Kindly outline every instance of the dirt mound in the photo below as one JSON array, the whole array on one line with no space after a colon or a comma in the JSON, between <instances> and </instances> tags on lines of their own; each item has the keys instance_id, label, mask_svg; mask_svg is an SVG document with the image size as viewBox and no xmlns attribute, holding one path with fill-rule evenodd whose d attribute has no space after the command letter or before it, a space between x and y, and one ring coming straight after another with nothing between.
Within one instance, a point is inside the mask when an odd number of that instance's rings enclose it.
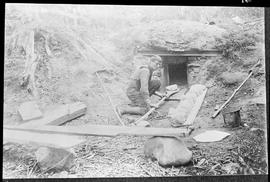
<instances>
[{"instance_id":1,"label":"dirt mound","mask_svg":"<svg viewBox=\"0 0 270 182\"><path fill-rule=\"evenodd\" d=\"M189 21L171 20L173 21L162 21L152 25L150 30L151 32L151 36L148 43L149 44L154 46L165 47L170 50L178 50L194 48L203 49L209 49L214 48L215 44L215 39L221 36L227 32L223 29L215 25L204 24L199 22Z\"/></svg>"}]
</instances>

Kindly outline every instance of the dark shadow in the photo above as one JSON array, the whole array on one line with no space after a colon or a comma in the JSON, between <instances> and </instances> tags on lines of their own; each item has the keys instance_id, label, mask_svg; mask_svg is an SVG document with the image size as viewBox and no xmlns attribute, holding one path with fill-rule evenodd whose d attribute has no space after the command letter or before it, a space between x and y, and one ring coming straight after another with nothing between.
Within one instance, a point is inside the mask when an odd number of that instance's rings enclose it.
<instances>
[{"instance_id":1,"label":"dark shadow","mask_svg":"<svg viewBox=\"0 0 270 182\"><path fill-rule=\"evenodd\" d=\"M182 85L186 85L187 83L187 67L186 63L180 63L178 64L168 64L168 68L169 74L170 85L175 84Z\"/></svg>"}]
</instances>

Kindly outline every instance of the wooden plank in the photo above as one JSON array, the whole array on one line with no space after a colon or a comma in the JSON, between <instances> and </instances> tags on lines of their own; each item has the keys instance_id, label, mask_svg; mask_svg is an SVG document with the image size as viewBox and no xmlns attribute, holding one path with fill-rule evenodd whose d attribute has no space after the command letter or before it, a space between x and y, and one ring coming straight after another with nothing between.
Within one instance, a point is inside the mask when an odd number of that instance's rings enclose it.
<instances>
[{"instance_id":1,"label":"wooden plank","mask_svg":"<svg viewBox=\"0 0 270 182\"><path fill-rule=\"evenodd\" d=\"M111 125L94 125L72 126L54 126L50 125L38 126L21 126L23 125L15 126L11 126L5 125L4 128L5 129L13 130L30 131L42 133L65 134L70 135L74 135L97 136L102 136L113 137L118 135L122 135L145 136L185 136L189 134L189 129L185 128L156 128L134 127L121 126Z\"/></svg>"},{"instance_id":2,"label":"wooden plank","mask_svg":"<svg viewBox=\"0 0 270 182\"><path fill-rule=\"evenodd\" d=\"M66 135L60 134L44 134L35 132L23 131L10 130L4 129L3 132L3 139L4 143L10 142L14 142L24 144L29 144L39 146L46 146L60 148L69 148L79 144L85 141L84 139L79 139L79 137Z\"/></svg>"},{"instance_id":3,"label":"wooden plank","mask_svg":"<svg viewBox=\"0 0 270 182\"><path fill-rule=\"evenodd\" d=\"M219 55L223 52L215 49L203 50L196 49L192 50L179 50L175 51L159 50L150 49L148 50L139 50L138 52L145 55L156 55L173 56L181 56L186 55L190 56L199 55L204 55L208 56L215 55Z\"/></svg>"},{"instance_id":4,"label":"wooden plank","mask_svg":"<svg viewBox=\"0 0 270 182\"><path fill-rule=\"evenodd\" d=\"M165 87L169 85L170 81L169 75L169 71L168 64L164 64L164 77Z\"/></svg>"},{"instance_id":5,"label":"wooden plank","mask_svg":"<svg viewBox=\"0 0 270 182\"><path fill-rule=\"evenodd\" d=\"M18 112L20 115L23 121L27 121L35 119L38 119L42 117L42 113L39 109L37 103L34 101L28 101L30 102L25 102L21 104L18 110Z\"/></svg>"},{"instance_id":6,"label":"wooden plank","mask_svg":"<svg viewBox=\"0 0 270 182\"><path fill-rule=\"evenodd\" d=\"M217 53L203 53L199 54L193 53L194 54L186 53L176 54L172 54L158 53L160 54L154 53L145 53L142 55L149 56L155 55L164 56L186 56L184 57L194 56L192 57L196 56L200 57L201 56L210 56L208 57L213 56L217 56L221 54Z\"/></svg>"},{"instance_id":7,"label":"wooden plank","mask_svg":"<svg viewBox=\"0 0 270 182\"><path fill-rule=\"evenodd\" d=\"M200 109L205 97L207 91L207 87L203 92L197 99L195 103L195 105L192 109L190 113L187 118L187 119L183 125L191 125L193 124L196 117Z\"/></svg>"},{"instance_id":8,"label":"wooden plank","mask_svg":"<svg viewBox=\"0 0 270 182\"><path fill-rule=\"evenodd\" d=\"M85 104L81 102L76 102L76 103L59 106L55 108L52 108L48 110L44 113L44 117L40 119L32 120L24 124L22 124L23 126L40 125L60 125L68 121L78 117L84 114L85 114L87 108Z\"/></svg>"}]
</instances>

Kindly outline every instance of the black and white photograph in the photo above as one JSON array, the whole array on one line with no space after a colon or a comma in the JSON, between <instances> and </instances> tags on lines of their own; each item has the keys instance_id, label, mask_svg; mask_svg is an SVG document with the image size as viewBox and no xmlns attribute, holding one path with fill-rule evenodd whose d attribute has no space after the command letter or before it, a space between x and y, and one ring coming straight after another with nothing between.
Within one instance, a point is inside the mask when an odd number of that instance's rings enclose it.
<instances>
[{"instance_id":1,"label":"black and white photograph","mask_svg":"<svg viewBox=\"0 0 270 182\"><path fill-rule=\"evenodd\" d=\"M4 36L3 160L2 173L3 179L48 178L99 178L160 177L208 176L268 175L266 88L265 27L265 7L203 6L124 5L5 3Z\"/></svg>"}]
</instances>

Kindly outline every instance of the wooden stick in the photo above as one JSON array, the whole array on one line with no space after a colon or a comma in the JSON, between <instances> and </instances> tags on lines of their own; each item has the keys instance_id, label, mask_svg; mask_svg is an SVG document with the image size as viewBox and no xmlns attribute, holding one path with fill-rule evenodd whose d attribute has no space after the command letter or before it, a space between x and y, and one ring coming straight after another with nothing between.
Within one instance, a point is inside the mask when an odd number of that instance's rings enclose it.
<instances>
[{"instance_id":1,"label":"wooden stick","mask_svg":"<svg viewBox=\"0 0 270 182\"><path fill-rule=\"evenodd\" d=\"M253 69L258 66L260 65L261 59L262 58L258 59L258 61L249 71L249 75L247 77L240 85L233 93L229 99L212 115L212 118L215 118L220 112L231 100L238 91L250 77L253 73Z\"/></svg>"},{"instance_id":2,"label":"wooden stick","mask_svg":"<svg viewBox=\"0 0 270 182\"><path fill-rule=\"evenodd\" d=\"M148 112L136 121L136 123L141 121L147 118L156 108L151 108ZM157 103L158 107L163 103L165 102L163 101L167 98L165 97L164 97Z\"/></svg>"},{"instance_id":3,"label":"wooden stick","mask_svg":"<svg viewBox=\"0 0 270 182\"><path fill-rule=\"evenodd\" d=\"M116 115L119 122L124 126L125 125L122 120L118 114L116 110L116 108L111 99L109 95L102 82L100 77L99 76L99 75L96 71L95 73L105 93L108 98L111 105L115 114Z\"/></svg>"},{"instance_id":4,"label":"wooden stick","mask_svg":"<svg viewBox=\"0 0 270 182\"><path fill-rule=\"evenodd\" d=\"M181 136L185 136L189 135L190 131L188 128L156 128L136 127L132 127L112 125L94 125L72 126L55 126L51 125L33 126L17 126L5 125L3 130L14 130L34 132L43 133L74 135L85 136L97 136L114 137L119 135L140 136L175 136L173 137Z\"/></svg>"},{"instance_id":5,"label":"wooden stick","mask_svg":"<svg viewBox=\"0 0 270 182\"><path fill-rule=\"evenodd\" d=\"M215 118L226 105L228 104L238 91L243 85L250 77L252 75L252 71L245 80L241 83L239 87L235 90L234 91L233 93L227 101L212 115L212 118Z\"/></svg>"}]
</instances>

